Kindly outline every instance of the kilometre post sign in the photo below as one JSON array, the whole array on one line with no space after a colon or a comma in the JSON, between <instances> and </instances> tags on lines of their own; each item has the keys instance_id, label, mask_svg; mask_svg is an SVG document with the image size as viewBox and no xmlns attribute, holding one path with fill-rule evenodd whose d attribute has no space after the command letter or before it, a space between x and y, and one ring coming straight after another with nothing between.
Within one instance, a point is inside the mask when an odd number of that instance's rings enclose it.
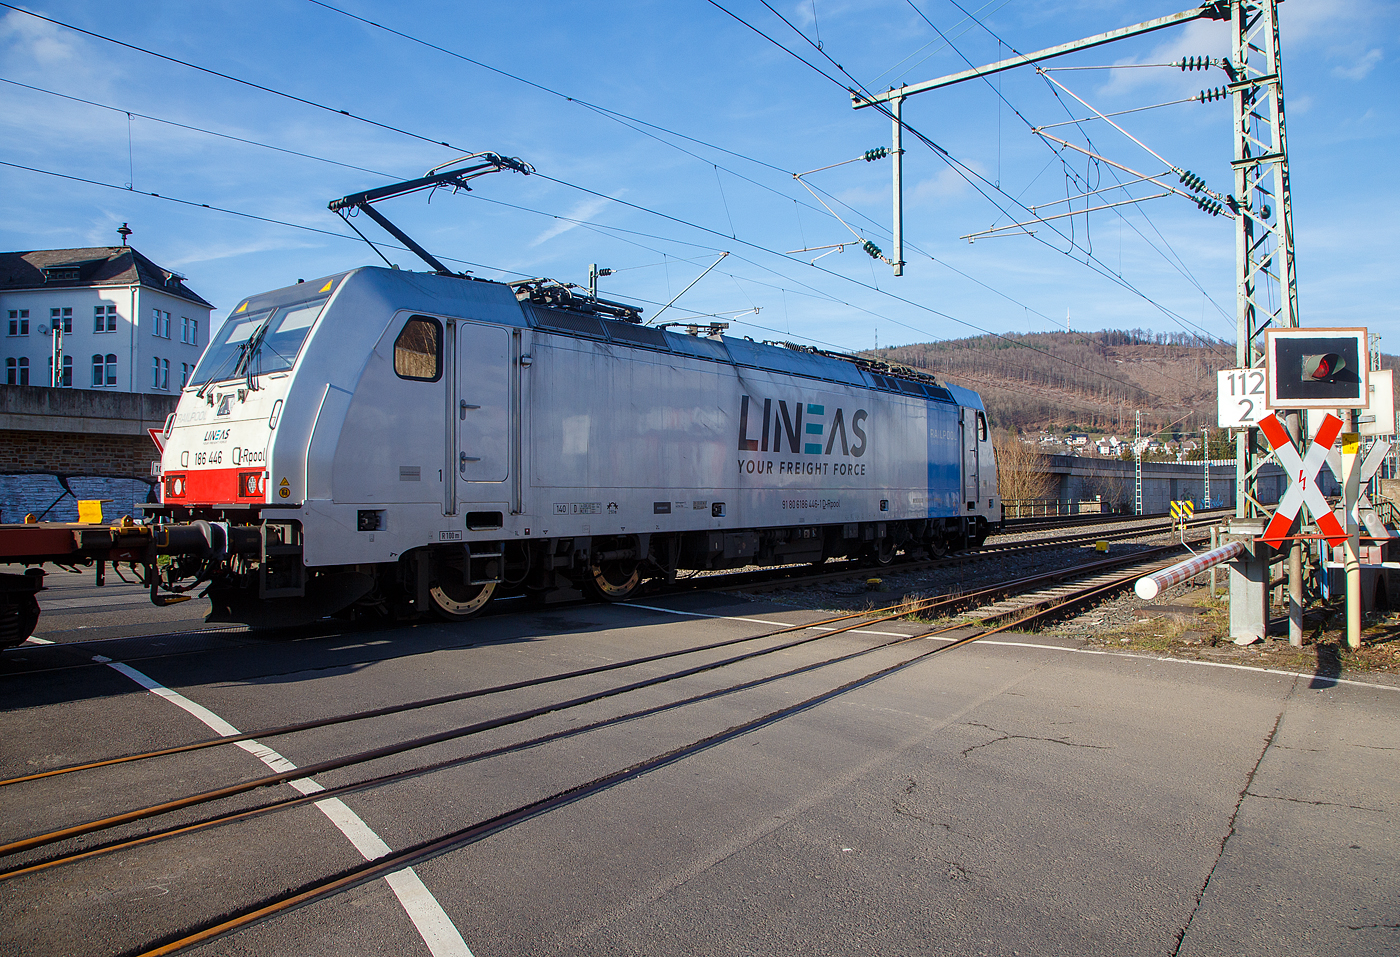
<instances>
[{"instance_id":1,"label":"kilometre post sign","mask_svg":"<svg viewBox=\"0 0 1400 957\"><path fill-rule=\"evenodd\" d=\"M1265 370L1261 369L1234 369L1217 371L1218 397L1218 426L1222 428L1257 427L1262 419L1270 413L1265 406L1267 391Z\"/></svg>"}]
</instances>

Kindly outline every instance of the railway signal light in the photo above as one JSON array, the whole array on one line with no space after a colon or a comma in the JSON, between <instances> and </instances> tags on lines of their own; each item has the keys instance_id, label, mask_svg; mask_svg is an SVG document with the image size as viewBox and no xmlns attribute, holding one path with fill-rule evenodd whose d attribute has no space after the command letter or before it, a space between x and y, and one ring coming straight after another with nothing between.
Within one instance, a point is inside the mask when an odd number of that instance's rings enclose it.
<instances>
[{"instance_id":1,"label":"railway signal light","mask_svg":"<svg viewBox=\"0 0 1400 957\"><path fill-rule=\"evenodd\" d=\"M1370 404L1367 335L1364 329L1295 329L1265 330L1265 348L1267 368L1267 386L1266 407L1270 409L1366 409Z\"/></svg>"},{"instance_id":2,"label":"railway signal light","mask_svg":"<svg viewBox=\"0 0 1400 957\"><path fill-rule=\"evenodd\" d=\"M1346 369L1346 360L1336 353L1328 353L1319 355L1302 355L1301 371L1303 382L1326 382L1330 383L1336 381L1336 377Z\"/></svg>"}]
</instances>

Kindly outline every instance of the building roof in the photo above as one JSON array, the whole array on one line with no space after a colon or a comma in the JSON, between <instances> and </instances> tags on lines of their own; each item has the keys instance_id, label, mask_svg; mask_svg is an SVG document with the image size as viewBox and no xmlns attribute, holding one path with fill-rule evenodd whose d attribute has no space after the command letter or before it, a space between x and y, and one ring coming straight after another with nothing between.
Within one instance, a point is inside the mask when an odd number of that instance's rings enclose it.
<instances>
[{"instance_id":1,"label":"building roof","mask_svg":"<svg viewBox=\"0 0 1400 957\"><path fill-rule=\"evenodd\" d=\"M9 252L0 253L0 291L59 288L81 288L138 284L213 309L213 305L185 286L183 277L159 266L130 246Z\"/></svg>"}]
</instances>

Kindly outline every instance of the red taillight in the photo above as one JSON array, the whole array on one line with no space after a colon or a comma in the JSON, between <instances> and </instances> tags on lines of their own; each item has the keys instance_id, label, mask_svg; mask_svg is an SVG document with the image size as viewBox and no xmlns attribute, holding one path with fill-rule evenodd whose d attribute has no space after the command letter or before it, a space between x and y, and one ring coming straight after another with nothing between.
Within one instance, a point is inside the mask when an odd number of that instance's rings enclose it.
<instances>
[{"instance_id":1,"label":"red taillight","mask_svg":"<svg viewBox=\"0 0 1400 957\"><path fill-rule=\"evenodd\" d=\"M264 491L263 472L239 472L238 477L238 493L240 497L262 497Z\"/></svg>"},{"instance_id":2,"label":"red taillight","mask_svg":"<svg viewBox=\"0 0 1400 957\"><path fill-rule=\"evenodd\" d=\"M174 499L183 498L186 493L186 477L182 474L175 474L163 476L164 490L164 497L167 499Z\"/></svg>"}]
</instances>

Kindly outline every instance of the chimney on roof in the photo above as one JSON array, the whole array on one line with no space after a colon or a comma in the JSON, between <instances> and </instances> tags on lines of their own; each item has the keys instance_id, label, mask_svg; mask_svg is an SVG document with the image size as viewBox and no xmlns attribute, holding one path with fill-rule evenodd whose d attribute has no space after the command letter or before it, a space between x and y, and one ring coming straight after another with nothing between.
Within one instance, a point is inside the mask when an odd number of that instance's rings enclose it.
<instances>
[{"instance_id":1,"label":"chimney on roof","mask_svg":"<svg viewBox=\"0 0 1400 957\"><path fill-rule=\"evenodd\" d=\"M131 230L125 221L117 231L121 237L123 247L128 246L127 237L132 234L133 230Z\"/></svg>"}]
</instances>

